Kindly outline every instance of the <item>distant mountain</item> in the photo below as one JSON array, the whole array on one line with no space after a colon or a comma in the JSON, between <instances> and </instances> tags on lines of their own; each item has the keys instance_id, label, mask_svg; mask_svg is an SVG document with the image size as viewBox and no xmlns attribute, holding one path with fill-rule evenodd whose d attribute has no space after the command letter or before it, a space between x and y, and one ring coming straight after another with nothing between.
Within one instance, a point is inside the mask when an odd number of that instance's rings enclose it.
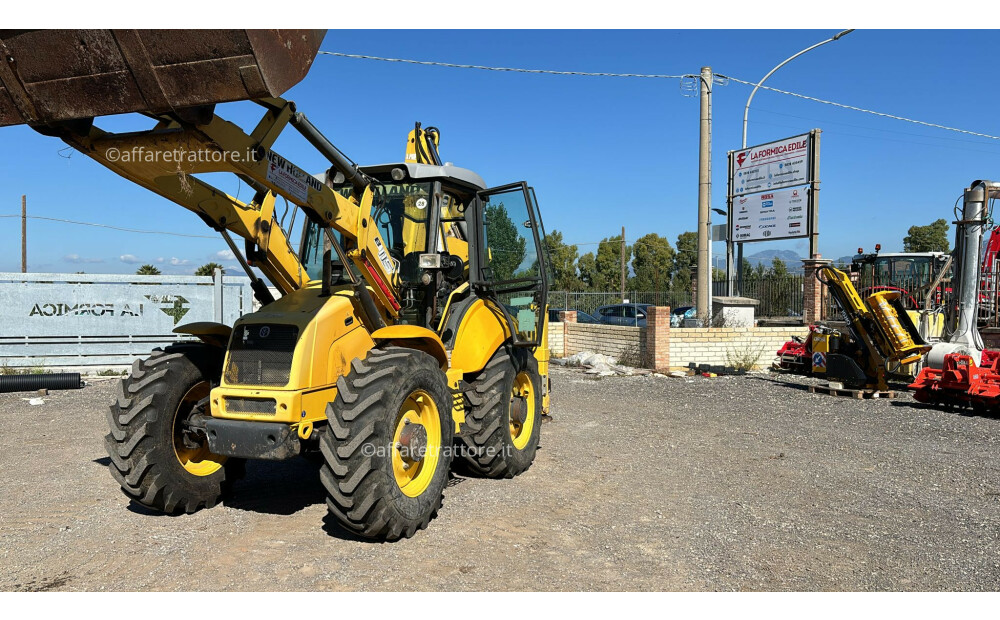
<instances>
[{"instance_id":1,"label":"distant mountain","mask_svg":"<svg viewBox=\"0 0 1000 620\"><path fill-rule=\"evenodd\" d=\"M801 261L802 259L795 251L789 250L765 250L749 255L745 255L745 258L752 261L756 260L764 260L771 261L775 256L786 262Z\"/></svg>"},{"instance_id":2,"label":"distant mountain","mask_svg":"<svg viewBox=\"0 0 1000 620\"><path fill-rule=\"evenodd\" d=\"M754 267L762 263L764 267L770 267L774 258L778 258L784 262L790 272L797 272L803 270L802 259L795 251L789 250L763 250L750 255L744 255L744 259L748 261Z\"/></svg>"}]
</instances>

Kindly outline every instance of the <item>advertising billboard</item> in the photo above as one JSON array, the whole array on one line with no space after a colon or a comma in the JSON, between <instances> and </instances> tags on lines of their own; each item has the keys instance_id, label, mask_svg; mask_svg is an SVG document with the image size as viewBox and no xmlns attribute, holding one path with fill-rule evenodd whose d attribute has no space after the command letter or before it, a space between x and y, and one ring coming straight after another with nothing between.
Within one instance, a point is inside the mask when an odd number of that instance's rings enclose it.
<instances>
[{"instance_id":1,"label":"advertising billboard","mask_svg":"<svg viewBox=\"0 0 1000 620\"><path fill-rule=\"evenodd\" d=\"M730 183L731 194L738 195L772 190L809 183L809 159L811 134L805 134L732 152L732 159Z\"/></svg>"},{"instance_id":2,"label":"advertising billboard","mask_svg":"<svg viewBox=\"0 0 1000 620\"><path fill-rule=\"evenodd\" d=\"M808 213L808 188L802 187L733 197L730 236L731 240L737 242L747 242L805 237L809 236Z\"/></svg>"}]
</instances>

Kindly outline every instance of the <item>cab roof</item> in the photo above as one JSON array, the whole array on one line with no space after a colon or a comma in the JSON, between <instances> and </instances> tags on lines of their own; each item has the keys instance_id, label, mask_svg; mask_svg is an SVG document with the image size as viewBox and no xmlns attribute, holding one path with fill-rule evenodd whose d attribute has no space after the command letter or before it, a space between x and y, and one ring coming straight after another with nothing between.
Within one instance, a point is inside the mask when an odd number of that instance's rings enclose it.
<instances>
[{"instance_id":1,"label":"cab roof","mask_svg":"<svg viewBox=\"0 0 1000 620\"><path fill-rule=\"evenodd\" d=\"M486 189L485 181L476 173L470 170L452 165L448 163L441 166L428 164L406 163L392 163L369 166L360 166L361 170L367 174L374 176L380 176L389 174L393 168L405 168L410 179L417 180L446 179L474 191Z\"/></svg>"}]
</instances>

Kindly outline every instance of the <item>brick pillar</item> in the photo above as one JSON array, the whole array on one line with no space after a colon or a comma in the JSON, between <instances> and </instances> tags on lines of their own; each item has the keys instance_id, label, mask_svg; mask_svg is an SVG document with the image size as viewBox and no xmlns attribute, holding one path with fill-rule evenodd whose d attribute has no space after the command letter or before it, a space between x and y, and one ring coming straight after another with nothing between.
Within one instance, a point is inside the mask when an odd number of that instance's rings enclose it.
<instances>
[{"instance_id":1,"label":"brick pillar","mask_svg":"<svg viewBox=\"0 0 1000 620\"><path fill-rule=\"evenodd\" d=\"M563 333L563 348L562 357L566 357L569 355L568 350L568 328L567 323L577 323L577 311L573 310L557 311L557 318L562 325Z\"/></svg>"},{"instance_id":2,"label":"brick pillar","mask_svg":"<svg viewBox=\"0 0 1000 620\"><path fill-rule=\"evenodd\" d=\"M825 266L829 265L833 262L828 259L821 259L817 254L817 258L803 259L804 271L804 299L803 320L806 325L822 320L822 306L824 294L824 287L815 276L816 271Z\"/></svg>"},{"instance_id":3,"label":"brick pillar","mask_svg":"<svg viewBox=\"0 0 1000 620\"><path fill-rule=\"evenodd\" d=\"M648 366L654 370L661 372L668 372L670 368L669 346L670 342L670 306L651 306L646 308L647 322L645 334L646 354L648 361Z\"/></svg>"}]
</instances>

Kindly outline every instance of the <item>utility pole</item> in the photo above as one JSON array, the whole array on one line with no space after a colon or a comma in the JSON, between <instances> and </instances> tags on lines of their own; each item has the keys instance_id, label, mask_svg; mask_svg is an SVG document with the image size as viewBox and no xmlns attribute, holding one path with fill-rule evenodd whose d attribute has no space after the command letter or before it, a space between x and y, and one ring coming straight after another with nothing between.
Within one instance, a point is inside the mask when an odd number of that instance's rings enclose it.
<instances>
[{"instance_id":1,"label":"utility pole","mask_svg":"<svg viewBox=\"0 0 1000 620\"><path fill-rule=\"evenodd\" d=\"M27 230L26 221L26 195L22 195L22 208L21 227L22 237L21 252L22 256L21 265L21 269L22 273L27 273L27 249L26 234Z\"/></svg>"},{"instance_id":2,"label":"utility pole","mask_svg":"<svg viewBox=\"0 0 1000 620\"><path fill-rule=\"evenodd\" d=\"M621 294L622 302L625 303L626 274L625 243L625 226L622 227L620 251L621 259Z\"/></svg>"},{"instance_id":3,"label":"utility pole","mask_svg":"<svg viewBox=\"0 0 1000 620\"><path fill-rule=\"evenodd\" d=\"M709 255L711 239L710 222L711 160L711 94L713 75L710 67L701 67L700 112L699 177L698 206L697 295L695 302L697 309L697 315L704 327L709 327L711 313L710 302L712 283L712 275Z\"/></svg>"}]
</instances>

